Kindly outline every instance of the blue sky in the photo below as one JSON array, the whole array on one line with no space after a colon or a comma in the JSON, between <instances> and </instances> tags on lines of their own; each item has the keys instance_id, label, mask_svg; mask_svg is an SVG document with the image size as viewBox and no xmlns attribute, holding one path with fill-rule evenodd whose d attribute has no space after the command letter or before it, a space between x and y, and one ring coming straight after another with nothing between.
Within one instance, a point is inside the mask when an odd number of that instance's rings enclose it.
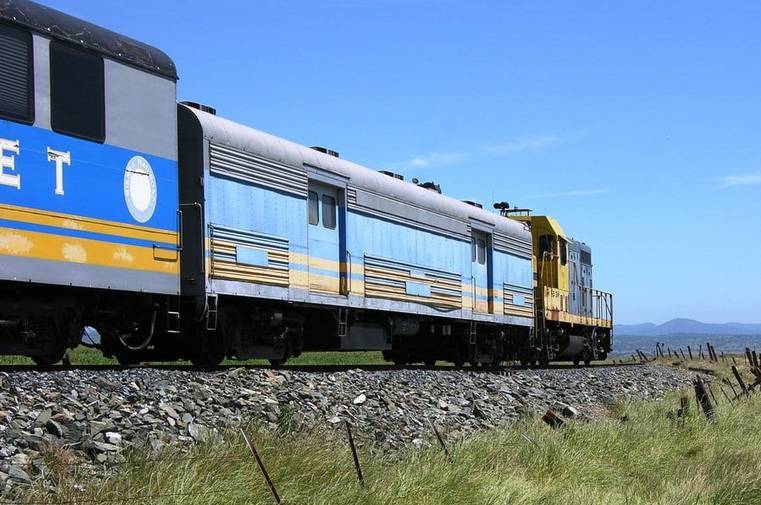
<instances>
[{"instance_id":1,"label":"blue sky","mask_svg":"<svg viewBox=\"0 0 761 505\"><path fill-rule=\"evenodd\" d=\"M592 245L597 287L615 292L617 322L663 321L677 316L712 321L761 322L761 125L761 1L645 1L611 2L546 1L476 2L419 0L317 1L122 1L48 0L44 3L160 47L174 58L180 73L179 97L211 104L224 116L305 144L329 146L353 161L440 183L448 195L491 203L500 199L558 217L567 233Z\"/></svg>"}]
</instances>

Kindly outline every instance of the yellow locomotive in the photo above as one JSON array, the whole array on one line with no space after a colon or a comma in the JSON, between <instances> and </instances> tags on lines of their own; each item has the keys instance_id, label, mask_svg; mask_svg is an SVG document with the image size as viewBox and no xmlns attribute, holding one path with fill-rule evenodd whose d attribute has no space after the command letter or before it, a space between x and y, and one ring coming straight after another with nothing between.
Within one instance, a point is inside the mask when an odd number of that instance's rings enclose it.
<instances>
[{"instance_id":1,"label":"yellow locomotive","mask_svg":"<svg viewBox=\"0 0 761 505\"><path fill-rule=\"evenodd\" d=\"M611 335L613 324L613 294L594 289L593 285L591 248L585 244L568 237L558 222L550 216L534 215L527 209L510 208L506 203L499 203L494 205L506 217L525 223L531 230L533 246L534 272L535 324L531 350L522 360L527 363L535 360L545 364L550 361L569 360L577 364L583 361L586 365L593 360L604 360L611 349Z\"/></svg>"}]
</instances>

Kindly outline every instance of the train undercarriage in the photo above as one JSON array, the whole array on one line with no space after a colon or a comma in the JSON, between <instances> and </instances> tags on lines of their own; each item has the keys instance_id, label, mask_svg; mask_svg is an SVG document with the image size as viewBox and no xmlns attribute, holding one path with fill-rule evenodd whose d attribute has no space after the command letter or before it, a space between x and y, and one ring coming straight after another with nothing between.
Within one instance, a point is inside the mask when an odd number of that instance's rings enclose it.
<instances>
[{"instance_id":1,"label":"train undercarriage","mask_svg":"<svg viewBox=\"0 0 761 505\"><path fill-rule=\"evenodd\" d=\"M215 366L227 358L236 360L265 359L278 366L306 351L382 351L385 359L398 365L420 363L433 366L437 361L451 362L456 366L488 366L510 361L542 365L561 360L588 364L594 360L604 360L610 350L610 330L557 324L538 327L539 338L527 327L508 326L371 311L305 305L228 297L184 300L180 303L178 297L92 291L76 288L51 288L41 295L39 289L19 284L12 284L0 294L0 354L29 355L38 365L50 365L61 360L68 350L80 344L84 327L97 329L103 354L125 364L153 361L188 360L199 366Z\"/></svg>"}]
</instances>

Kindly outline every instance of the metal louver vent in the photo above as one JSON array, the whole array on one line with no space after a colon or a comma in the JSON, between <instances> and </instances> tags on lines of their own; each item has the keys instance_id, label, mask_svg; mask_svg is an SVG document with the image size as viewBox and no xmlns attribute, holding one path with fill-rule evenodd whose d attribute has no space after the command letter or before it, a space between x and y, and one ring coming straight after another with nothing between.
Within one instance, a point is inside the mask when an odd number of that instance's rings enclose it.
<instances>
[{"instance_id":1,"label":"metal louver vent","mask_svg":"<svg viewBox=\"0 0 761 505\"><path fill-rule=\"evenodd\" d=\"M4 69L0 74L0 115L17 119L31 119L30 93L31 71L30 61L31 35L27 32L7 26L0 25L0 60Z\"/></svg>"}]
</instances>

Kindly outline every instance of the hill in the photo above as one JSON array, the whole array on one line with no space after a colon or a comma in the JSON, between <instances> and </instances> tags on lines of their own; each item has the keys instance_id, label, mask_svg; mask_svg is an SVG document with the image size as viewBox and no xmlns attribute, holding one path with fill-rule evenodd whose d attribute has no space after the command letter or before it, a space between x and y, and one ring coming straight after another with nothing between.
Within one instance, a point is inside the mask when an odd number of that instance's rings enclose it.
<instances>
[{"instance_id":1,"label":"hill","mask_svg":"<svg viewBox=\"0 0 761 505\"><path fill-rule=\"evenodd\" d=\"M615 335L639 336L694 335L731 335L740 336L744 335L753 336L761 335L761 324L729 323L705 323L695 320L683 318L676 318L659 325L648 323L628 325L623 324L615 325L614 330Z\"/></svg>"}]
</instances>

